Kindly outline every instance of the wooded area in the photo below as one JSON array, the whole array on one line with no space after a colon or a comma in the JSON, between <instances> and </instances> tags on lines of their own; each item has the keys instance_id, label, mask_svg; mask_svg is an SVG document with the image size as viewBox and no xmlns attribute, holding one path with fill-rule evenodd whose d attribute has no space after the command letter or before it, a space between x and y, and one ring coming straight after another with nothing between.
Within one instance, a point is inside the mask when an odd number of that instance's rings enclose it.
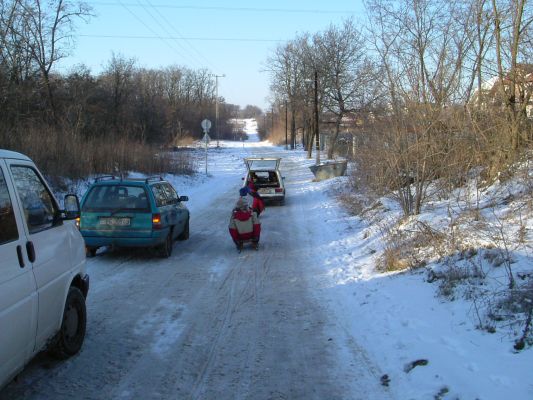
<instances>
[{"instance_id":1,"label":"wooded area","mask_svg":"<svg viewBox=\"0 0 533 400\"><path fill-rule=\"evenodd\" d=\"M462 184L475 168L481 167L480 180L497 176L522 157L527 156L532 144L532 106L533 72L531 36L532 6L525 0L398 0L366 0L367 20L364 26L348 19L342 26L331 26L323 32L301 34L291 41L278 46L268 59L274 100L272 124L279 142L284 142L285 124L289 133L289 144L293 149L298 135L311 158L315 139L313 135L314 73L317 77L316 93L320 132L327 133L328 159L338 153L351 156L357 163L357 177L378 192L394 191L406 215L419 214L428 186L438 178L444 192ZM348 150L338 151L343 144Z\"/></svg>"},{"instance_id":2,"label":"wooded area","mask_svg":"<svg viewBox=\"0 0 533 400\"><path fill-rule=\"evenodd\" d=\"M193 172L192 160L184 158L171 165L170 160L161 149L169 149L185 138L199 138L203 133L200 127L201 119L208 118L215 124L216 89L214 75L207 70L195 70L177 65L161 69L145 69L136 65L135 60L114 53L101 74L94 75L82 64L64 74L55 73L57 62L66 57L73 45L76 24L89 19L92 11L89 3L69 0L0 0L0 147L20 151L32 157L48 174L75 178L97 173L120 173L131 170L147 172ZM220 139L231 135L231 129L227 128L226 121L238 113L240 107L228 104L220 96L218 103Z\"/></svg>"}]
</instances>

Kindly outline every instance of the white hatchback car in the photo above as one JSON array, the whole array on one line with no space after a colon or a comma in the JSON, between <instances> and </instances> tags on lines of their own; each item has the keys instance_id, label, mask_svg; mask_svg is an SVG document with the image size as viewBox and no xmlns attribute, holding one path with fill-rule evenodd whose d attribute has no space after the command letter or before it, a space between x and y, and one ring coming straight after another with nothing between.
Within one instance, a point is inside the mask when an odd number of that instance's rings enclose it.
<instances>
[{"instance_id":1,"label":"white hatchback car","mask_svg":"<svg viewBox=\"0 0 533 400\"><path fill-rule=\"evenodd\" d=\"M281 158L271 157L246 157L244 161L248 171L246 175L243 179L243 186L248 186L252 185L263 200L271 202L277 202L280 206L284 203L286 194L284 180L279 169Z\"/></svg>"},{"instance_id":2,"label":"white hatchback car","mask_svg":"<svg viewBox=\"0 0 533 400\"><path fill-rule=\"evenodd\" d=\"M22 154L0 149L0 388L9 382L35 354L47 346L58 358L66 358L77 353L83 344L86 326L86 312L85 301L89 287L89 278L85 271L85 249L84 242L73 220L79 213L79 202L75 195L65 195L65 206L69 211L61 210L44 178L30 159Z\"/></svg>"}]
</instances>

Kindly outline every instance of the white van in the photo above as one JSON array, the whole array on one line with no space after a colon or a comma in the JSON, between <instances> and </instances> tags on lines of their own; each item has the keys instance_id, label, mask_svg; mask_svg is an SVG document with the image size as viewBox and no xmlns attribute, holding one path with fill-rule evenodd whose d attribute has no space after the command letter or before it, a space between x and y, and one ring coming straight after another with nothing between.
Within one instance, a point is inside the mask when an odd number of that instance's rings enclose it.
<instances>
[{"instance_id":1,"label":"white van","mask_svg":"<svg viewBox=\"0 0 533 400\"><path fill-rule=\"evenodd\" d=\"M83 344L86 325L86 310L85 301L89 287L89 279L85 271L85 251L84 242L73 220L79 215L79 202L75 195L65 195L65 210L61 210L44 178L30 159L22 154L0 149L0 388L9 382L35 354L47 346L58 358L66 358L77 353Z\"/></svg>"}]
</instances>

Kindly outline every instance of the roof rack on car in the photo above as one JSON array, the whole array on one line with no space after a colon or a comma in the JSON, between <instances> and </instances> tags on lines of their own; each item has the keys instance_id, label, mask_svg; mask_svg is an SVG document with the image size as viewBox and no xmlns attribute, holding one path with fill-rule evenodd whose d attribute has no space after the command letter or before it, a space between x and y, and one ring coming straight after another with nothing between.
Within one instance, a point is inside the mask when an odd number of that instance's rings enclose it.
<instances>
[{"instance_id":1,"label":"roof rack on car","mask_svg":"<svg viewBox=\"0 0 533 400\"><path fill-rule=\"evenodd\" d=\"M146 178L145 182L148 183L151 181L163 181L163 178L160 176L151 176Z\"/></svg>"},{"instance_id":2,"label":"roof rack on car","mask_svg":"<svg viewBox=\"0 0 533 400\"><path fill-rule=\"evenodd\" d=\"M118 180L123 178L119 177L118 177L114 175L101 175L103 176L96 177L94 183L105 180Z\"/></svg>"}]
</instances>

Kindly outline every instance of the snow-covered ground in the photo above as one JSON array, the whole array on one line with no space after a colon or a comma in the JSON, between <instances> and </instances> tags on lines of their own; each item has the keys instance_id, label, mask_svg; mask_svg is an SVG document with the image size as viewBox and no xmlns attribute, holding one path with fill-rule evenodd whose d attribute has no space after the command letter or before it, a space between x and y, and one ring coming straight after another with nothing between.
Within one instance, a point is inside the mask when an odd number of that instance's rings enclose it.
<instances>
[{"instance_id":1,"label":"snow-covered ground","mask_svg":"<svg viewBox=\"0 0 533 400\"><path fill-rule=\"evenodd\" d=\"M350 216L337 198L348 177L314 183L304 151L289 151L258 140L252 120L247 121L250 139L244 143L220 141L220 148L209 148L207 177L205 170L203 149L196 151L200 173L194 177L167 177L182 195L188 195L192 218L190 240L176 243L172 257L165 261L143 251L102 251L87 263L92 282L88 302L88 329L85 345L80 355L60 364L41 354L16 380L0 392L0 399L142 399L533 399L533 350L514 351L514 336L504 328L491 333L476 328L478 322L472 299L457 295L453 302L438 294L438 283L428 283L427 267L401 273L381 273L375 267L384 248L383 228L387 219L397 214L394 204L382 199L382 207L374 210L374 218ZM276 155L284 158L281 167L286 178L287 198L285 205L268 207L263 217L260 251L236 252L227 231L227 222L244 175L243 156ZM436 230L444 230L454 212L436 202L420 217ZM532 226L526 225L526 246L516 254L515 270L531 270L528 235ZM488 266L485 271L495 282L506 277L501 268L492 276Z\"/></svg>"}]
</instances>

